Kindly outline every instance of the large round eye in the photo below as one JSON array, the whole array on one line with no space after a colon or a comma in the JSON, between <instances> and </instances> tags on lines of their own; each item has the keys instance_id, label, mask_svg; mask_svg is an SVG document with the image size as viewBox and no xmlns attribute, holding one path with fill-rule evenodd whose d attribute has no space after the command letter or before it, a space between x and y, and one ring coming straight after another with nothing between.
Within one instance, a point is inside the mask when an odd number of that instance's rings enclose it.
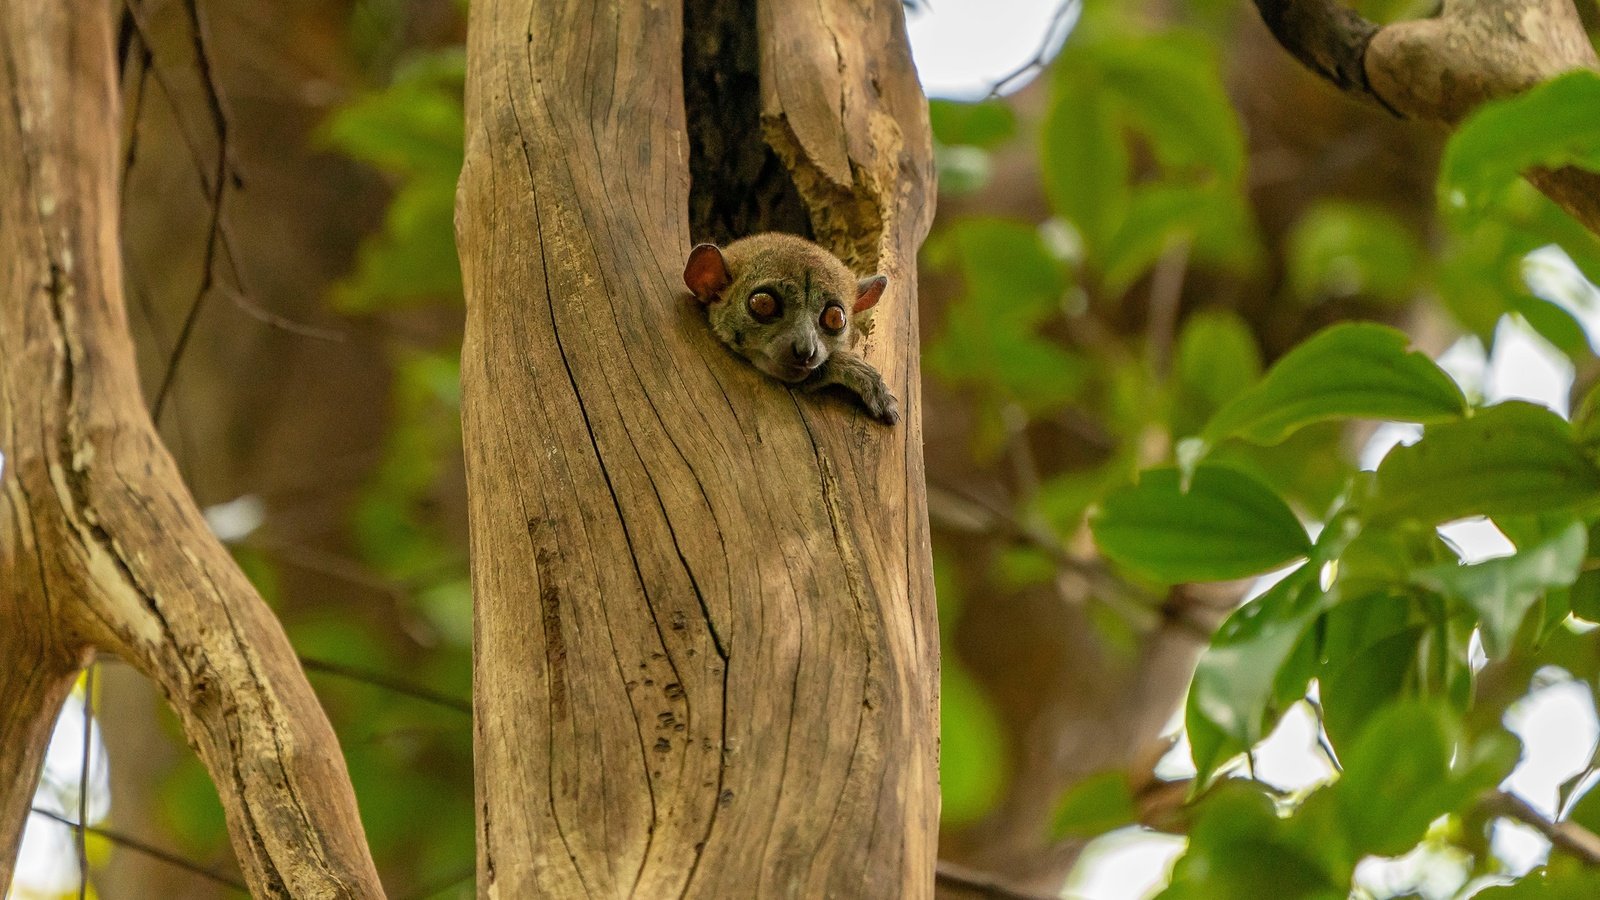
<instances>
[{"instance_id":1,"label":"large round eye","mask_svg":"<svg viewBox=\"0 0 1600 900\"><path fill-rule=\"evenodd\" d=\"M748 308L753 315L760 319L773 319L778 313L779 306L777 299L769 293L758 292L751 295L747 302Z\"/></svg>"},{"instance_id":2,"label":"large round eye","mask_svg":"<svg viewBox=\"0 0 1600 900\"><path fill-rule=\"evenodd\" d=\"M846 316L841 306L831 304L826 306L820 317L820 324L827 331L837 333L843 330L846 324Z\"/></svg>"}]
</instances>

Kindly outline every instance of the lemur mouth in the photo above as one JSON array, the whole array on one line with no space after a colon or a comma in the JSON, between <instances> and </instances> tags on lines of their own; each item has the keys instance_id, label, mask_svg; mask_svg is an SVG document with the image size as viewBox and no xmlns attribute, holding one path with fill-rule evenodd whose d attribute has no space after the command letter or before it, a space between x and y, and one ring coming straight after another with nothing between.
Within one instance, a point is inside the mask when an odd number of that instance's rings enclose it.
<instances>
[{"instance_id":1,"label":"lemur mouth","mask_svg":"<svg viewBox=\"0 0 1600 900\"><path fill-rule=\"evenodd\" d=\"M787 363L769 360L766 369L769 374L783 381L793 383L803 381L811 375L818 368L817 364L808 365L793 363Z\"/></svg>"}]
</instances>

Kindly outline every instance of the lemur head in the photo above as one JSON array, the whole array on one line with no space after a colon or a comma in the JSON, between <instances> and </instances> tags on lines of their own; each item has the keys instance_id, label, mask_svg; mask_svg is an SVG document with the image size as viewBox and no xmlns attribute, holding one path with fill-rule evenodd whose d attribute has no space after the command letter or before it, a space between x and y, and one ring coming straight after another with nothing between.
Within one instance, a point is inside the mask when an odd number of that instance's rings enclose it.
<instances>
[{"instance_id":1,"label":"lemur head","mask_svg":"<svg viewBox=\"0 0 1600 900\"><path fill-rule=\"evenodd\" d=\"M713 332L726 344L768 375L790 383L803 381L835 352L849 347L864 315L878 302L888 281L882 274L859 280L840 260L826 250L797 236L779 233L762 233L737 240L723 249L711 244L700 244L690 252L684 275L685 284L706 307Z\"/></svg>"}]
</instances>

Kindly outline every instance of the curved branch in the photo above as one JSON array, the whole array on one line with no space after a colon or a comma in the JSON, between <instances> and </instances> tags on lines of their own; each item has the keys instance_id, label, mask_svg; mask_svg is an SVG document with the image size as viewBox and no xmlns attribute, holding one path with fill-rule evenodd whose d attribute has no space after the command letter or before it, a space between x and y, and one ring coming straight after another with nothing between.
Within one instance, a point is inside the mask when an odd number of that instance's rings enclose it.
<instances>
[{"instance_id":1,"label":"curved branch","mask_svg":"<svg viewBox=\"0 0 1600 900\"><path fill-rule=\"evenodd\" d=\"M1570 70L1600 68L1600 62L1571 0L1447 0L1439 17L1377 26L1345 7L1339 0L1255 0L1263 19L1279 43L1311 70L1351 94L1380 105L1401 117L1457 124L1481 104L1510 96ZM1593 232L1600 233L1600 175L1571 167L1526 173L1533 184Z\"/></svg>"},{"instance_id":2,"label":"curved branch","mask_svg":"<svg viewBox=\"0 0 1600 900\"><path fill-rule=\"evenodd\" d=\"M1367 95L1373 101L1382 104L1384 100L1371 92L1364 67L1364 59L1368 45L1378 30L1378 26L1338 0L1254 0L1263 21L1281 45L1306 67L1343 90Z\"/></svg>"},{"instance_id":3,"label":"curved branch","mask_svg":"<svg viewBox=\"0 0 1600 900\"><path fill-rule=\"evenodd\" d=\"M0 606L8 632L15 621L33 626L0 639L1 667L0 688L31 675L20 667L39 663L37 678L69 678L93 647L113 651L158 683L218 787L237 856L255 896L372 897L382 896L336 740L277 621L206 525L157 435L141 398L123 301L117 222L117 104L110 4L65 5L49 0L0 0L0 95L11 101L0 115L0 169L10 176L0 188L0 443L10 458L0 499ZM37 692L28 738L47 726L62 696L59 679ZM26 807L5 809L1 837Z\"/></svg>"}]
</instances>

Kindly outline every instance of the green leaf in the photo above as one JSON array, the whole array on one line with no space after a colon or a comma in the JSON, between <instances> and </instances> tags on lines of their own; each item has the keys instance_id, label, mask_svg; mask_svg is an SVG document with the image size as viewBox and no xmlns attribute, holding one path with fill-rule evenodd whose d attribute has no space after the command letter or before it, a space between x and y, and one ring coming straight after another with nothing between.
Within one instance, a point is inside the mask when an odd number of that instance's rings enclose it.
<instances>
[{"instance_id":1,"label":"green leaf","mask_svg":"<svg viewBox=\"0 0 1600 900\"><path fill-rule=\"evenodd\" d=\"M1389 635L1363 647L1353 654L1336 656L1330 652L1326 667L1319 673L1320 701L1323 711L1323 723L1329 737L1336 746L1346 746L1357 738L1373 714L1400 697L1407 682L1407 677L1418 656L1420 643L1427 631L1427 626L1418 624ZM1384 598L1397 603L1397 598Z\"/></svg>"},{"instance_id":2,"label":"green leaf","mask_svg":"<svg viewBox=\"0 0 1600 900\"><path fill-rule=\"evenodd\" d=\"M1229 616L1199 660L1187 700L1186 723L1197 773L1196 784L1204 784L1219 765L1232 755L1250 747L1268 732L1265 722L1280 668L1295 650L1308 626L1333 603L1333 597L1320 590L1314 566L1302 566L1262 595L1245 604Z\"/></svg>"},{"instance_id":3,"label":"green leaf","mask_svg":"<svg viewBox=\"0 0 1600 900\"><path fill-rule=\"evenodd\" d=\"M1302 302L1314 303L1328 297L1364 296L1387 301L1409 300L1421 266L1421 251L1414 233L1393 216L1374 208L1326 201L1312 208L1296 224L1288 242L1289 282Z\"/></svg>"},{"instance_id":4,"label":"green leaf","mask_svg":"<svg viewBox=\"0 0 1600 900\"><path fill-rule=\"evenodd\" d=\"M1262 366L1261 355L1249 326L1237 315L1227 310L1197 312L1186 320L1179 338L1174 363L1175 394L1172 412L1172 431L1175 436L1187 436L1200 430L1207 419L1230 400L1247 390L1259 376Z\"/></svg>"},{"instance_id":5,"label":"green leaf","mask_svg":"<svg viewBox=\"0 0 1600 900\"><path fill-rule=\"evenodd\" d=\"M1174 30L1163 34L1131 39L1104 40L1087 46L1089 62L1099 69L1106 90L1116 96L1129 118L1146 134L1162 166L1179 169L1194 167L1209 169L1227 183L1240 178L1246 149L1235 108L1225 91L1214 44L1198 33Z\"/></svg>"},{"instance_id":6,"label":"green leaf","mask_svg":"<svg viewBox=\"0 0 1600 900\"><path fill-rule=\"evenodd\" d=\"M1544 82L1517 96L1483 105L1457 129L1446 149L1440 175L1440 193L1446 204L1471 209L1487 204L1528 169L1536 167L1556 168L1572 165L1592 170L1600 169L1600 103L1600 73L1580 68Z\"/></svg>"},{"instance_id":7,"label":"green leaf","mask_svg":"<svg viewBox=\"0 0 1600 900\"><path fill-rule=\"evenodd\" d=\"M1442 815L1459 811L1507 775L1519 756L1515 742L1502 734L1490 734L1467 746L1463 731L1449 710L1437 702L1403 701L1383 709L1372 718L1353 747L1342 755L1343 769L1339 781L1323 792L1331 801L1349 845L1351 865L1365 855L1397 856L1417 845L1431 822ZM1307 825L1316 825L1316 815L1307 814Z\"/></svg>"},{"instance_id":8,"label":"green leaf","mask_svg":"<svg viewBox=\"0 0 1600 900\"><path fill-rule=\"evenodd\" d=\"M1278 496L1255 479L1225 466L1200 466L1187 491L1183 490L1177 468L1154 469L1141 474L1139 482L1110 494L1090 522L1101 550L1111 559L1135 571L1168 583L1227 580L1265 572L1307 555L1311 544L1303 526Z\"/></svg>"},{"instance_id":9,"label":"green leaf","mask_svg":"<svg viewBox=\"0 0 1600 900\"><path fill-rule=\"evenodd\" d=\"M1042 130L1041 176L1053 210L1076 226L1088 248L1096 252L1102 249L1126 211L1130 168L1128 154L1112 108L1097 81L1097 74L1081 66L1062 66L1058 69L1057 90Z\"/></svg>"},{"instance_id":10,"label":"green leaf","mask_svg":"<svg viewBox=\"0 0 1600 900\"><path fill-rule=\"evenodd\" d=\"M1015 132L1015 116L1009 103L997 99L973 103L936 98L929 101L930 124L935 138L946 146L972 146L991 149L1009 139Z\"/></svg>"},{"instance_id":11,"label":"green leaf","mask_svg":"<svg viewBox=\"0 0 1600 900\"><path fill-rule=\"evenodd\" d=\"M1588 546L1586 526L1574 521L1552 538L1507 557L1494 559L1471 565L1447 565L1423 570L1414 574L1412 581L1419 586L1467 602L1480 616L1485 650L1490 657L1503 657L1509 650L1524 617L1545 590L1571 585L1578 576Z\"/></svg>"},{"instance_id":12,"label":"green leaf","mask_svg":"<svg viewBox=\"0 0 1600 900\"><path fill-rule=\"evenodd\" d=\"M1132 789L1125 771L1115 770L1090 775L1072 786L1066 793L1056 811L1053 832L1056 838L1074 837L1085 838L1097 836L1136 821L1138 812Z\"/></svg>"},{"instance_id":13,"label":"green leaf","mask_svg":"<svg viewBox=\"0 0 1600 900\"><path fill-rule=\"evenodd\" d=\"M1246 271L1260 259L1261 250L1252 220L1241 193L1230 186L1157 183L1137 186L1132 192L1128 210L1104 246L1099 260L1107 293L1122 294L1149 271L1166 251L1181 243L1188 244L1194 261L1236 272Z\"/></svg>"},{"instance_id":14,"label":"green leaf","mask_svg":"<svg viewBox=\"0 0 1600 900\"><path fill-rule=\"evenodd\" d=\"M1513 298L1511 309L1522 316L1531 328L1569 358L1579 360L1587 358L1590 354L1589 338L1582 325L1570 311L1560 305L1537 297L1523 295Z\"/></svg>"},{"instance_id":15,"label":"green leaf","mask_svg":"<svg viewBox=\"0 0 1600 900\"><path fill-rule=\"evenodd\" d=\"M1477 515L1496 516L1562 512L1589 506L1600 500L1600 469L1578 448L1568 423L1544 407L1513 400L1480 411L1470 419L1429 427L1418 444L1394 448L1380 465L1368 514L1375 523L1412 519L1429 525Z\"/></svg>"},{"instance_id":16,"label":"green leaf","mask_svg":"<svg viewBox=\"0 0 1600 900\"><path fill-rule=\"evenodd\" d=\"M1407 350L1408 338L1398 330L1371 323L1347 323L1326 328L1283 356L1254 388L1234 400L1214 417L1203 434L1212 445L1232 436L1260 444L1276 444L1307 424L1341 418L1370 418L1425 423L1448 421L1466 414L1466 401L1458 386L1423 353Z\"/></svg>"},{"instance_id":17,"label":"green leaf","mask_svg":"<svg viewBox=\"0 0 1600 900\"><path fill-rule=\"evenodd\" d=\"M1344 900L1348 893L1348 873L1342 880L1335 877L1321 860L1323 842L1292 833L1277 813L1275 801L1263 785L1239 779L1225 782L1206 794L1197 804L1186 853L1175 862L1170 886L1158 895L1158 900L1218 900L1222 898L1272 898L1276 900Z\"/></svg>"},{"instance_id":18,"label":"green leaf","mask_svg":"<svg viewBox=\"0 0 1600 900\"><path fill-rule=\"evenodd\" d=\"M942 270L954 268L963 278L967 301L980 304L985 315L1032 325L1060 310L1061 298L1068 285L1068 274L1063 262L1052 253L1035 226L1022 221L992 217L961 219L941 232L924 250L928 262Z\"/></svg>"}]
</instances>

